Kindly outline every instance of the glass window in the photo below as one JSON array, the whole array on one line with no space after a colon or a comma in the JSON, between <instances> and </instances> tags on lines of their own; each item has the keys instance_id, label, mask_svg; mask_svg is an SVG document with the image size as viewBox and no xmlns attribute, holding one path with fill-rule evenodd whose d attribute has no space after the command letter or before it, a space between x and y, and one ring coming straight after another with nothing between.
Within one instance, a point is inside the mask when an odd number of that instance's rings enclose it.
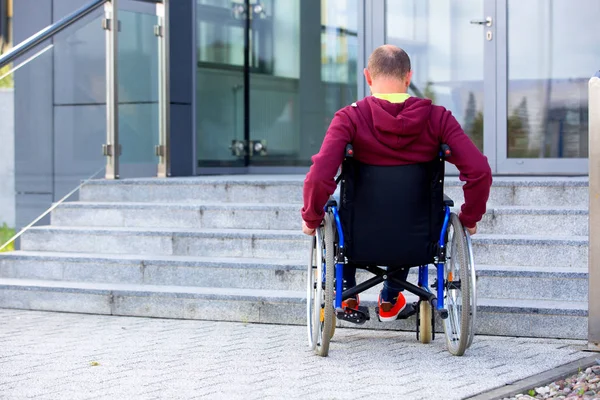
<instances>
[{"instance_id":1,"label":"glass window","mask_svg":"<svg viewBox=\"0 0 600 400\"><path fill-rule=\"evenodd\" d=\"M357 100L358 0L277 0L265 5L266 19L252 21L253 29L260 32L260 24L270 20L275 40L271 51L258 52L265 56L261 61L273 68L272 76L251 75L250 106L250 134L253 140L265 141L268 150L266 155L252 158L251 163L255 165L310 165L310 158L319 151L325 133L333 116L337 110Z\"/></svg>"},{"instance_id":2,"label":"glass window","mask_svg":"<svg viewBox=\"0 0 600 400\"><path fill-rule=\"evenodd\" d=\"M197 29L198 59L199 63L228 65L244 67L244 27L245 21L243 17L235 18L234 13L235 7L232 7L232 2L228 0L198 0L198 24Z\"/></svg>"},{"instance_id":3,"label":"glass window","mask_svg":"<svg viewBox=\"0 0 600 400\"><path fill-rule=\"evenodd\" d=\"M244 70L245 50L244 35L245 19L235 16L234 10L236 5L228 0L197 0L197 31L196 114L197 155L200 167L208 167L242 165L243 161L232 156L230 147L233 140L244 140Z\"/></svg>"},{"instance_id":4,"label":"glass window","mask_svg":"<svg viewBox=\"0 0 600 400\"><path fill-rule=\"evenodd\" d=\"M318 152L324 136L335 111L357 100L358 0L250 0L250 12L245 11L244 1L198 0L197 138L199 167L256 165L271 166L309 166L312 155ZM231 146L236 141L259 141L266 145L266 151L251 154L248 160L232 151ZM244 42L247 19L249 23L248 69L243 68L246 58ZM250 86L245 88L245 74L249 74ZM244 104L246 92L249 96L249 105ZM250 114L244 113L247 105Z\"/></svg>"},{"instance_id":5,"label":"glass window","mask_svg":"<svg viewBox=\"0 0 600 400\"><path fill-rule=\"evenodd\" d=\"M416 96L430 98L434 103L445 107L450 110L479 149L483 151L483 109L484 43L479 25L470 24L470 20L479 19L483 16L483 2L479 0L386 0L386 42L403 48L410 56L413 73L413 79L409 93Z\"/></svg>"},{"instance_id":6,"label":"glass window","mask_svg":"<svg viewBox=\"0 0 600 400\"><path fill-rule=\"evenodd\" d=\"M522 1L508 0L508 102L507 106L508 132L508 158L584 158L588 156L588 80L600 66L600 51L590 30L600 18L600 2L593 0L582 0L575 2L567 0L534 0Z\"/></svg>"},{"instance_id":7,"label":"glass window","mask_svg":"<svg viewBox=\"0 0 600 400\"><path fill-rule=\"evenodd\" d=\"M358 34L358 5L356 0L352 1L346 0L336 1L321 1L322 31L321 37L322 57L322 81L327 82L348 83L357 81Z\"/></svg>"}]
</instances>

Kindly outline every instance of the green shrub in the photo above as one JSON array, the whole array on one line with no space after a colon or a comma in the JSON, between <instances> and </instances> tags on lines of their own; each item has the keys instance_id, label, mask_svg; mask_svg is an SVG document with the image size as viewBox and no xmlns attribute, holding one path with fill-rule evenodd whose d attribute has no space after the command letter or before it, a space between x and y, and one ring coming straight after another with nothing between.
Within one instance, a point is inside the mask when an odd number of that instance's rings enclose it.
<instances>
[{"instance_id":1,"label":"green shrub","mask_svg":"<svg viewBox=\"0 0 600 400\"><path fill-rule=\"evenodd\" d=\"M0 88L13 88L14 86L14 82L13 75L12 73L2 79L0 79ZM13 65L9 64L4 67L0 68L0 76L2 76L10 70L12 66Z\"/></svg>"},{"instance_id":2,"label":"green shrub","mask_svg":"<svg viewBox=\"0 0 600 400\"><path fill-rule=\"evenodd\" d=\"M4 245L9 239L13 237L15 233L14 229L10 228L4 223L0 228L0 247ZM11 243L10 245L0 251L4 252L9 251L13 251L14 249L14 243Z\"/></svg>"}]
</instances>

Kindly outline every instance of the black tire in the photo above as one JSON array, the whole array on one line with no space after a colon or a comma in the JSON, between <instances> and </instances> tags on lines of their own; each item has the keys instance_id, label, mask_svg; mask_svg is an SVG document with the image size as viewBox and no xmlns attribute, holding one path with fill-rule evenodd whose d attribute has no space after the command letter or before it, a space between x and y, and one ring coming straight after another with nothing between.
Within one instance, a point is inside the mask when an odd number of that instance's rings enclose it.
<instances>
[{"instance_id":1,"label":"black tire","mask_svg":"<svg viewBox=\"0 0 600 400\"><path fill-rule=\"evenodd\" d=\"M476 313L477 307L477 290L476 285L477 279L474 259L473 254L472 242L469 233L465 230L465 235L467 247L467 253L468 265L470 278L470 295L471 315L470 322L469 337L468 341L467 348L471 346L473 342L475 334Z\"/></svg>"},{"instance_id":2,"label":"black tire","mask_svg":"<svg viewBox=\"0 0 600 400\"><path fill-rule=\"evenodd\" d=\"M315 349L317 354L324 357L328 355L330 341L333 334L333 328L335 323L333 303L334 299L335 261L335 250L334 246L335 230L333 217L330 212L325 214L323 231L324 255L325 263L318 263L325 266L325 280L322 284L322 293L321 298L316 300L321 300L320 305L318 332L318 338ZM319 276L323 276L321 266Z\"/></svg>"},{"instance_id":3,"label":"black tire","mask_svg":"<svg viewBox=\"0 0 600 400\"><path fill-rule=\"evenodd\" d=\"M310 258L308 263L307 278L307 296L306 300L307 318L307 330L309 347L314 350L316 346L316 340L317 340L315 324L315 315L317 312L315 305L315 300L317 296L317 283L318 265L321 259L320 253L322 253L321 248L321 234L319 228L316 235L311 239Z\"/></svg>"},{"instance_id":4,"label":"black tire","mask_svg":"<svg viewBox=\"0 0 600 400\"><path fill-rule=\"evenodd\" d=\"M448 317L443 322L448 351L453 355L462 356L468 346L470 334L471 320L471 303L470 299L471 285L471 278L469 268L466 239L462 225L456 214L452 213L450 217L450 222L448 228L448 242L446 246L446 262L444 268L444 303L448 311ZM451 284L454 282L460 282L460 288Z\"/></svg>"}]
</instances>

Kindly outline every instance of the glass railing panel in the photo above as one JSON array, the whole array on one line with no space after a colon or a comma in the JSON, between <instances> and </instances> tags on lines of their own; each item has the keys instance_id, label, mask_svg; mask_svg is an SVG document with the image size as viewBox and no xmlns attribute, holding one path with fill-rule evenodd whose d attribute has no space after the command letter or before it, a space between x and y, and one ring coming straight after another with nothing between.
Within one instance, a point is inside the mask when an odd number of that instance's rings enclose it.
<instances>
[{"instance_id":1,"label":"glass railing panel","mask_svg":"<svg viewBox=\"0 0 600 400\"><path fill-rule=\"evenodd\" d=\"M14 172L15 168L14 145L14 74L9 72L13 67L12 64L0 69L0 247L14 235L15 221L15 179ZM3 251L13 250L11 246Z\"/></svg>"},{"instance_id":2,"label":"glass railing panel","mask_svg":"<svg viewBox=\"0 0 600 400\"><path fill-rule=\"evenodd\" d=\"M69 200L78 200L78 191L72 191L93 174L102 179L105 162L101 147L106 139L105 68L105 32L102 28L103 11L99 9L30 51L5 68L0 76L0 248L14 229L18 231L35 221L35 225L44 225L50 223L50 213L43 215L55 203L71 193Z\"/></svg>"},{"instance_id":3,"label":"glass railing panel","mask_svg":"<svg viewBox=\"0 0 600 400\"><path fill-rule=\"evenodd\" d=\"M159 38L155 33L155 27L159 22L153 5L148 5L148 12L140 12L121 9L118 14L121 22L121 30L119 34L118 69L119 91L119 141L122 147L122 153L120 159L120 177L147 176L156 176L158 159L155 153L155 148L159 143Z\"/></svg>"},{"instance_id":4,"label":"glass railing panel","mask_svg":"<svg viewBox=\"0 0 600 400\"><path fill-rule=\"evenodd\" d=\"M106 141L106 100L105 31L102 27L103 14L100 10L77 23L74 27L58 34L54 39L53 76L51 80L53 84L53 140L54 200L58 199L77 186L82 179L91 175L105 164L105 159L102 153L102 146Z\"/></svg>"}]
</instances>

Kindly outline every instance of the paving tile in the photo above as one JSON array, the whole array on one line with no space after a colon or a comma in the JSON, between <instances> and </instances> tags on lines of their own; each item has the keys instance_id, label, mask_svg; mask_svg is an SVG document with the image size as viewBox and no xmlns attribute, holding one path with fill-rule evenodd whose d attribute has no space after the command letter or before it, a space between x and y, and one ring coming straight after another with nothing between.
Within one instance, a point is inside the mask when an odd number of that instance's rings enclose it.
<instances>
[{"instance_id":1,"label":"paving tile","mask_svg":"<svg viewBox=\"0 0 600 400\"><path fill-rule=\"evenodd\" d=\"M408 399L462 399L553 368L589 355L582 351L586 341L478 336L462 358L448 355L442 334L428 346L417 343L414 334L394 331L338 328L331 344L329 358L318 357L307 347L305 327L261 324L88 315L0 309L0 398L22 399L113 399L117 398L164 399L224 398L229 399L373 399L385 397ZM352 383L345 379L351 371Z\"/></svg>"}]
</instances>

